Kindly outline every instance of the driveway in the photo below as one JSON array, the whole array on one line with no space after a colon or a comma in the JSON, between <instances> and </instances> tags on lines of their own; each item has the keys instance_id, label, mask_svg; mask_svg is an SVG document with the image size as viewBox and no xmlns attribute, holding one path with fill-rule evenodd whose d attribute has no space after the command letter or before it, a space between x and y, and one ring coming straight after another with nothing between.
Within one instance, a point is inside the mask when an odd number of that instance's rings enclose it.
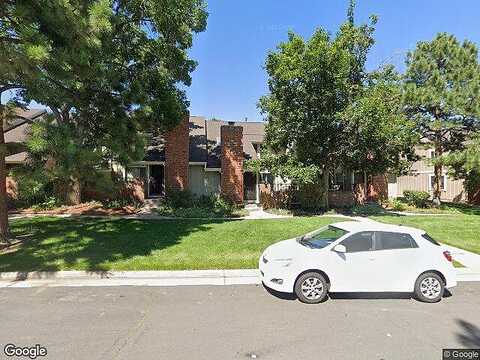
<instances>
[{"instance_id":1,"label":"driveway","mask_svg":"<svg viewBox=\"0 0 480 360\"><path fill-rule=\"evenodd\" d=\"M480 283L461 283L448 298L437 304L423 304L406 297L382 298L339 296L319 305L305 305L293 300L274 297L258 285L228 286L143 287L23 288L0 289L0 332L1 352L7 342L22 346L40 344L48 349L47 359L250 359L441 359L441 348L480 348Z\"/></svg>"}]
</instances>

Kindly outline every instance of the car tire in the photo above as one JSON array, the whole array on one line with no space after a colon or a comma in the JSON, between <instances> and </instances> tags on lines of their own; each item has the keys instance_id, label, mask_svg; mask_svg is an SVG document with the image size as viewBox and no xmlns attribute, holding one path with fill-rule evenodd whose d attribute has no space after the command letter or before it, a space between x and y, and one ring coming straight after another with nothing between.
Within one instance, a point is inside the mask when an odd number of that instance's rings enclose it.
<instances>
[{"instance_id":1,"label":"car tire","mask_svg":"<svg viewBox=\"0 0 480 360\"><path fill-rule=\"evenodd\" d=\"M417 279L415 283L414 293L416 298L420 301L428 303L432 303L439 302L442 298L444 294L445 286L443 279L436 273L432 272L428 272L420 275Z\"/></svg>"},{"instance_id":2,"label":"car tire","mask_svg":"<svg viewBox=\"0 0 480 360\"><path fill-rule=\"evenodd\" d=\"M303 274L296 280L294 288L295 293L297 297L301 302L309 304L316 304L321 302L325 300L327 296L328 292L328 284L324 276L319 273L315 272L308 272Z\"/></svg>"}]
</instances>

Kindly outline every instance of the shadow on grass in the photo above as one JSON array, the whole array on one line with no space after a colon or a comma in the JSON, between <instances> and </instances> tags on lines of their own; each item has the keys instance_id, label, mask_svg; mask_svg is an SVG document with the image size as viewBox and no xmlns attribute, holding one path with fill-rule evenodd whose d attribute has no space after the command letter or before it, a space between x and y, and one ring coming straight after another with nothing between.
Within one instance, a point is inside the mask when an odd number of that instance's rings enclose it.
<instances>
[{"instance_id":1,"label":"shadow on grass","mask_svg":"<svg viewBox=\"0 0 480 360\"><path fill-rule=\"evenodd\" d=\"M98 272L109 271L109 266L104 264L130 259L134 257L148 256L154 251L170 247L180 242L182 238L193 232L208 231L207 224L225 222L221 220L150 220L82 218L65 219L55 218L45 218L23 219L12 222L11 227L13 234L17 237L26 236L26 240L10 251L3 252L0 256L0 272L11 271L57 271L63 269L80 268L87 271Z\"/></svg>"}]
</instances>

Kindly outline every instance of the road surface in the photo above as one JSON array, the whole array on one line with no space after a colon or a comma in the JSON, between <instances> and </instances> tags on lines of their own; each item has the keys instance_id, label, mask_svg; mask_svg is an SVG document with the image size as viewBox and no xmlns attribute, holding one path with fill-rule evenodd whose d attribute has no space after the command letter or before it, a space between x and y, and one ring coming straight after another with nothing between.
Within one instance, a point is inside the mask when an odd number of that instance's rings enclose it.
<instances>
[{"instance_id":1,"label":"road surface","mask_svg":"<svg viewBox=\"0 0 480 360\"><path fill-rule=\"evenodd\" d=\"M295 300L279 298L265 291L264 287L255 285L235 286L133 287L32 288L0 289L0 328L1 358L7 358L2 351L8 342L21 347L39 344L47 349L46 359L228 359L395 359L442 359L441 348L480 348L480 283L462 283L452 291L453 295L436 304L426 304L400 296L338 296L319 305L305 305Z\"/></svg>"}]
</instances>

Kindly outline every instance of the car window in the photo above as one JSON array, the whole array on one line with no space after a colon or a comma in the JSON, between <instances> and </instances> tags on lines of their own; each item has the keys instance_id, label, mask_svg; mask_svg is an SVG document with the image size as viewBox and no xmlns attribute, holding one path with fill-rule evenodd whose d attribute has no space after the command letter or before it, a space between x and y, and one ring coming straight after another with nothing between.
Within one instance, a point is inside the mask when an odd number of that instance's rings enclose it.
<instances>
[{"instance_id":1,"label":"car window","mask_svg":"<svg viewBox=\"0 0 480 360\"><path fill-rule=\"evenodd\" d=\"M375 237L375 249L378 250L400 249L411 248L417 248L418 246L410 234L391 232L376 232Z\"/></svg>"},{"instance_id":2,"label":"car window","mask_svg":"<svg viewBox=\"0 0 480 360\"><path fill-rule=\"evenodd\" d=\"M341 242L346 248L346 253L360 252L373 250L373 232L361 232L354 234Z\"/></svg>"},{"instance_id":3,"label":"car window","mask_svg":"<svg viewBox=\"0 0 480 360\"><path fill-rule=\"evenodd\" d=\"M435 245L440 246L440 243L439 243L428 234L426 233L422 235L423 238L431 243Z\"/></svg>"},{"instance_id":4,"label":"car window","mask_svg":"<svg viewBox=\"0 0 480 360\"><path fill-rule=\"evenodd\" d=\"M347 234L347 231L341 229L333 226L328 226L321 229L314 233L310 236L304 236L297 239L298 242L303 245L312 248L322 248L328 245L334 241Z\"/></svg>"}]
</instances>

